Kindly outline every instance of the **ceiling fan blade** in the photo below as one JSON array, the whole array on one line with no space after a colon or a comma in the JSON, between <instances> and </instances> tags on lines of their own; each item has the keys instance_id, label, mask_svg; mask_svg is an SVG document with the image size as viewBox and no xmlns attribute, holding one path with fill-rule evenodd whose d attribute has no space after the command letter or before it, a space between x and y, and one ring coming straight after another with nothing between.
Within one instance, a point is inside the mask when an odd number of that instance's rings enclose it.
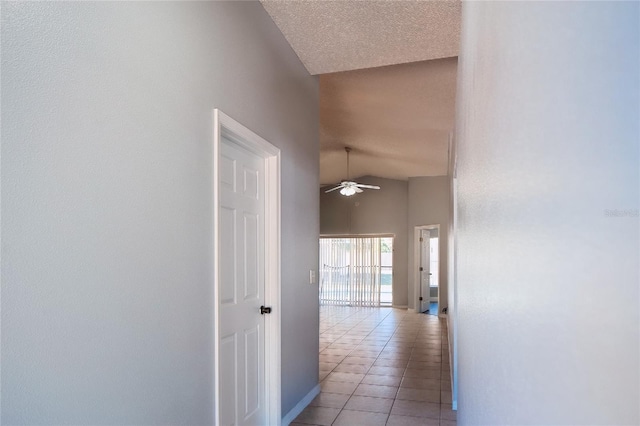
<instances>
[{"instance_id":1,"label":"ceiling fan blade","mask_svg":"<svg viewBox=\"0 0 640 426\"><path fill-rule=\"evenodd\" d=\"M359 184L355 184L356 187L368 189L380 189L380 187L378 186L373 185Z\"/></svg>"},{"instance_id":2,"label":"ceiling fan blade","mask_svg":"<svg viewBox=\"0 0 640 426\"><path fill-rule=\"evenodd\" d=\"M361 193L364 191L356 186L353 186L353 190L354 189L356 193Z\"/></svg>"},{"instance_id":3,"label":"ceiling fan blade","mask_svg":"<svg viewBox=\"0 0 640 426\"><path fill-rule=\"evenodd\" d=\"M341 184L333 188L326 190L325 193L328 193L342 188L344 186Z\"/></svg>"}]
</instances>

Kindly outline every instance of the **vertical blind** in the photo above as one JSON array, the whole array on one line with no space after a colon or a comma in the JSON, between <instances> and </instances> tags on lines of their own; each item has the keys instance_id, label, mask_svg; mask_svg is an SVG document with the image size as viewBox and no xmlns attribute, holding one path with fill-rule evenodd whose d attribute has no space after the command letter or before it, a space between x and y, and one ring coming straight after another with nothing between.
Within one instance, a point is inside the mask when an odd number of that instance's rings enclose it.
<instances>
[{"instance_id":1,"label":"vertical blind","mask_svg":"<svg viewBox=\"0 0 640 426\"><path fill-rule=\"evenodd\" d=\"M327 305L340 305L376 307L381 305L382 264L383 238L379 237L366 237L332 238L320 238L320 303Z\"/></svg>"}]
</instances>

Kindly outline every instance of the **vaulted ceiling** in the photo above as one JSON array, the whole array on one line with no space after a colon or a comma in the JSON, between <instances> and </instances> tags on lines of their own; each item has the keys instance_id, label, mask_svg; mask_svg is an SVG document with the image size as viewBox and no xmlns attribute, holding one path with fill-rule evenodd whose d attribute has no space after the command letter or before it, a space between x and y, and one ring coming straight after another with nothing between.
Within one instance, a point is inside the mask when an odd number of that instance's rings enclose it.
<instances>
[{"instance_id":1,"label":"vaulted ceiling","mask_svg":"<svg viewBox=\"0 0 640 426\"><path fill-rule=\"evenodd\" d=\"M324 185L346 179L346 159L345 146L351 147L350 162L350 177L369 175L397 179L406 179L413 176L429 176L446 175L448 167L448 140L454 123L457 57L339 73L320 75L320 180Z\"/></svg>"},{"instance_id":2,"label":"vaulted ceiling","mask_svg":"<svg viewBox=\"0 0 640 426\"><path fill-rule=\"evenodd\" d=\"M334 183L346 178L346 159L345 146L351 147L351 177L369 175L397 179L419 176L447 175L448 162L448 139L453 127L455 111L455 92L460 25L460 1L401 1L347 0L327 1L305 0L262 0L263 5L310 73L320 75L320 180L322 184Z\"/></svg>"}]
</instances>

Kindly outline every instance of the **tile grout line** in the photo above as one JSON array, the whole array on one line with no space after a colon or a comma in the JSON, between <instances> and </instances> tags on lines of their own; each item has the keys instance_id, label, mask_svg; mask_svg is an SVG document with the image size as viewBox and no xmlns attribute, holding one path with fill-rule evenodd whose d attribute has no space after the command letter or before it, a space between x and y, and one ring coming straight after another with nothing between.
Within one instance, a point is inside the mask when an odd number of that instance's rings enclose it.
<instances>
[{"instance_id":1,"label":"tile grout line","mask_svg":"<svg viewBox=\"0 0 640 426\"><path fill-rule=\"evenodd\" d=\"M428 418L441 422L443 399L442 401L444 364L443 362L445 349L448 345L448 335L447 324L437 317L433 324L428 323L433 320L424 321L420 319L409 321L410 317L408 312L404 312L398 320L392 308L381 318L378 314L382 311L371 312L361 308L353 312L335 311L331 312L329 318L321 319L321 335L326 334L332 335L329 341L325 339L326 344L320 352L321 353L328 349L339 340L347 336L350 341L343 344L352 347L344 354L335 354L342 359L334 365L330 370L321 370L327 372L321 382L326 381L333 372L341 365L367 365L366 370L361 374L362 378L355 382L342 382L338 381L334 383L354 383L355 389L346 395L347 400L339 410L333 421L334 424L345 410L348 403L354 396L366 376L378 376L369 373L374 366L381 368L399 368L390 366L376 365L379 360L392 358L381 358L382 354L387 350L391 348L390 344L395 341L408 350L409 355L402 369L402 374L393 398L363 395L363 397L391 399L391 406L388 413L377 413L386 415L386 423L390 419L393 408L398 400L399 393L410 366L411 362L420 362L419 358L414 358L419 348L419 339L424 341L424 349L429 351L429 341L437 341L439 346L438 379L438 400L439 413L438 419ZM373 361L369 364L343 364L346 358L352 355L355 350L365 350L369 346L378 348L375 338L370 343L374 345L362 344L372 336L378 336L378 327L386 323L394 326L384 330L384 344L380 346L375 357L370 357ZM435 325L435 333L423 333L430 325ZM350 409L356 411L374 413L374 411ZM382 377L398 377L381 374ZM372 386L383 386L379 384L366 384ZM404 330L404 326L408 327L404 333L398 333ZM405 340L407 335L411 336L410 340ZM340 373L356 374L348 371ZM355 329L356 333L350 335Z\"/></svg>"}]
</instances>

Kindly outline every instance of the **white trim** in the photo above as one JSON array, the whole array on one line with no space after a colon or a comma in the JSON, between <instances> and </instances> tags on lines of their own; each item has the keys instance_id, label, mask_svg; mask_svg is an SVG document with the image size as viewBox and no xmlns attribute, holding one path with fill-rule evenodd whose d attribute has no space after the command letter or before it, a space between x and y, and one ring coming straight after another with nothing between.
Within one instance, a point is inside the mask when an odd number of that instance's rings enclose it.
<instances>
[{"instance_id":1,"label":"white trim","mask_svg":"<svg viewBox=\"0 0 640 426\"><path fill-rule=\"evenodd\" d=\"M450 336L449 331L447 331L448 336L448 353L450 369L450 381L452 385L453 386L454 373L453 364L453 358L452 345L450 341L449 342ZM457 398L453 396L453 387L452 388L452 410L457 410ZM446 315L445 313L445 317L446 319Z\"/></svg>"},{"instance_id":2,"label":"white trim","mask_svg":"<svg viewBox=\"0 0 640 426\"><path fill-rule=\"evenodd\" d=\"M218 175L219 149L223 135L236 144L265 159L265 304L273 308L272 314L265 316L265 393L267 400L267 418L270 425L279 426L281 418L281 355L280 351L281 333L280 263L281 255L281 200L281 154L279 149L218 109L213 110L213 167L212 176L213 198L212 218L213 226L213 269L212 273L214 324L214 416L215 424L219 424L220 403L219 399L220 391L218 358L219 360L219 311L218 306L219 254L219 226L217 214L219 206L218 194L219 182Z\"/></svg>"},{"instance_id":3,"label":"white trim","mask_svg":"<svg viewBox=\"0 0 640 426\"><path fill-rule=\"evenodd\" d=\"M439 261L438 265L440 265L440 247L441 241L440 224L434 224L430 225L420 225L414 227L414 272L413 270L414 278L414 311L417 313L421 313L420 299L419 301L421 286L421 282L419 272L420 262L421 264L420 255L420 234L421 230L434 229L438 229L438 257ZM439 309L443 309L440 305L441 280L439 270L438 273L438 305Z\"/></svg>"},{"instance_id":4,"label":"white trim","mask_svg":"<svg viewBox=\"0 0 640 426\"><path fill-rule=\"evenodd\" d=\"M392 308L397 309L408 309L408 305L392 305Z\"/></svg>"},{"instance_id":5,"label":"white trim","mask_svg":"<svg viewBox=\"0 0 640 426\"><path fill-rule=\"evenodd\" d=\"M282 419L282 426L288 426L313 400L316 396L320 393L321 389L320 385L318 384L287 413Z\"/></svg>"}]
</instances>

